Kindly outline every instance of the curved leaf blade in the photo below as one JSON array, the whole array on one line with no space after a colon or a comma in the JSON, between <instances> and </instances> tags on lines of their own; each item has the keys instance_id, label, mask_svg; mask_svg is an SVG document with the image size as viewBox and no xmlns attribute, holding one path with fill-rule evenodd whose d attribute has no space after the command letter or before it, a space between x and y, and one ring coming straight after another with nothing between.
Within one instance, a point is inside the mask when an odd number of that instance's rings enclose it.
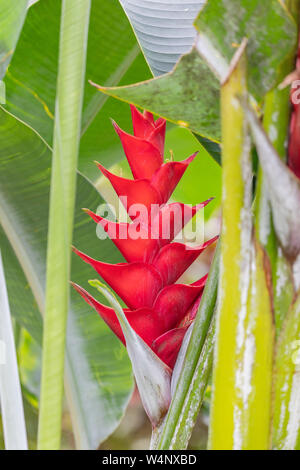
<instances>
[{"instance_id":1,"label":"curved leaf blade","mask_svg":"<svg viewBox=\"0 0 300 470\"><path fill-rule=\"evenodd\" d=\"M188 128L194 132L214 141L220 141L220 132L219 106L220 86L218 81L194 48L191 53L183 56L175 67L173 71L163 76L133 85L120 87L104 87L94 84L100 91L104 93L119 99L142 107L165 118L174 123Z\"/></svg>"}]
</instances>

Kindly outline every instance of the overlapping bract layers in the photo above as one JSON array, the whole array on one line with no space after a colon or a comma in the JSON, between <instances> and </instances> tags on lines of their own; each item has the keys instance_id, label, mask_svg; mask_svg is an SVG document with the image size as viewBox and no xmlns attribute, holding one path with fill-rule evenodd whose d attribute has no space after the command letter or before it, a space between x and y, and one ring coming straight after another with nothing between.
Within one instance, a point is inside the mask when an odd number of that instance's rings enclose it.
<instances>
[{"instance_id":1,"label":"overlapping bract layers","mask_svg":"<svg viewBox=\"0 0 300 470\"><path fill-rule=\"evenodd\" d=\"M208 201L191 208L180 203L166 204L185 171L197 154L181 162L171 161L164 163L163 157L166 121L160 118L155 122L151 113L141 113L132 105L131 110L132 114L134 135L127 134L114 123L114 127L120 138L134 178L133 180L114 175L99 164L100 170L109 180L125 206L132 221L131 223L118 223L107 220L87 209L87 212L97 224L101 225L121 252L127 262L116 264L109 264L94 260L77 249L73 249L85 262L89 263L129 307L123 310L131 326L166 365L173 369L185 332L195 317L207 277L205 277L190 285L181 284L176 282L207 246L215 241L215 238L200 246L190 247L173 240L183 227ZM77 285L73 285L87 303L94 307L103 319L125 345L124 336L114 310L100 303L85 290ZM140 211L132 211L133 207L137 207Z\"/></svg>"}]
</instances>

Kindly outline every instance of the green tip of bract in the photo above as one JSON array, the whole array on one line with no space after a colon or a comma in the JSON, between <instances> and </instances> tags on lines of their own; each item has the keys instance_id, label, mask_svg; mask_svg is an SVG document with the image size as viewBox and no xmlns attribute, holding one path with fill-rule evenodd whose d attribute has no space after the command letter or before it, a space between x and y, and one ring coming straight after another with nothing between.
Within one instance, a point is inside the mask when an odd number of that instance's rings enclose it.
<instances>
[{"instance_id":1,"label":"green tip of bract","mask_svg":"<svg viewBox=\"0 0 300 470\"><path fill-rule=\"evenodd\" d=\"M121 310L121 307L114 293L111 289L109 289L107 285L101 282L97 279L93 279L88 281L91 286L95 288L103 295L109 300L110 300L111 296L118 304Z\"/></svg>"},{"instance_id":2,"label":"green tip of bract","mask_svg":"<svg viewBox=\"0 0 300 470\"><path fill-rule=\"evenodd\" d=\"M107 289L107 286L103 283L101 282L97 279L92 279L94 280L89 280L88 283L93 287L99 290L105 288Z\"/></svg>"}]
</instances>

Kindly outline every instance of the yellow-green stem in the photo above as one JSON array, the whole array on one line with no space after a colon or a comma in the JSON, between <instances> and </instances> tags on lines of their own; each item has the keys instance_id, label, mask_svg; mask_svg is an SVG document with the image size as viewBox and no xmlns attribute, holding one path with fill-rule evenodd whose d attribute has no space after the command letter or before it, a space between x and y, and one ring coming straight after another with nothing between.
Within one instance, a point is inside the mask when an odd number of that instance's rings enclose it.
<instances>
[{"instance_id":1,"label":"yellow-green stem","mask_svg":"<svg viewBox=\"0 0 300 470\"><path fill-rule=\"evenodd\" d=\"M243 210L248 218L249 207L245 207L246 183L244 173L247 166L249 171L249 140L243 111L237 97L245 95L246 85L246 59L244 55L241 60L221 90L222 149L223 187L222 235L218 316L217 331L217 340L214 365L213 394L211 413L210 438L210 449L231 449L235 447L234 438L235 425L234 421L235 407L235 380L234 376L236 364L235 354L238 317L242 306L241 290L248 292L248 282L244 287L240 285L242 274L246 283L250 273L242 272L242 263L249 270L249 261L242 262L243 250L248 254L248 247L243 246L243 235L242 230L247 230L245 240L249 246L251 227L245 227L241 220Z\"/></svg>"},{"instance_id":2,"label":"yellow-green stem","mask_svg":"<svg viewBox=\"0 0 300 470\"><path fill-rule=\"evenodd\" d=\"M273 336L271 308L264 267L263 254L252 238L251 187L252 180L249 137L243 109L238 98L247 96L246 71L246 57L244 51L221 91L222 146L223 178L223 219L217 328L213 381L213 393L211 411L209 445L210 449L266 449L270 447L271 374L272 370Z\"/></svg>"},{"instance_id":3,"label":"yellow-green stem","mask_svg":"<svg viewBox=\"0 0 300 470\"><path fill-rule=\"evenodd\" d=\"M38 439L38 449L59 449L61 436L61 424L63 393L63 383L65 348L66 324L69 301L69 280L74 207L76 186L76 173L81 121L81 116L84 82L88 31L90 8L90 0L63 0L61 21L59 63L55 115L54 140L50 197L50 206L48 236L46 298L43 347L42 376Z\"/></svg>"}]
</instances>

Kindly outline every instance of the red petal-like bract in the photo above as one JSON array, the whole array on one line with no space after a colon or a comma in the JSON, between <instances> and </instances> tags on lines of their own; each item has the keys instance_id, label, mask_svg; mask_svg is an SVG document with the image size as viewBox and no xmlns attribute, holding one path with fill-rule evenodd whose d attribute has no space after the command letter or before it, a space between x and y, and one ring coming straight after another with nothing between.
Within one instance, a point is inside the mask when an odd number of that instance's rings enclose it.
<instances>
[{"instance_id":1,"label":"red petal-like bract","mask_svg":"<svg viewBox=\"0 0 300 470\"><path fill-rule=\"evenodd\" d=\"M173 369L186 330L195 318L205 284L206 276L190 285L176 283L181 276L215 238L200 246L190 247L174 240L191 218L210 201L209 200L194 207L189 207L179 203L166 204L184 173L194 159L196 154L181 162L170 161L165 163L163 157L166 121L160 117L156 122L151 113L139 111L131 105L134 135L126 133L113 123L117 133L120 138L134 178L133 180L116 176L99 164L99 168L104 176L109 180L126 209L131 219L131 223L119 223L108 220L87 209L88 215L103 228L124 257L127 262L116 264L110 264L95 260L74 248L75 253L92 266L104 281L108 283L128 307L124 312L131 326L166 365ZM113 309L101 304L80 286L72 284L88 304L92 306L125 345L125 340L120 324ZM144 205L146 216L139 214L138 205Z\"/></svg>"}]
</instances>

